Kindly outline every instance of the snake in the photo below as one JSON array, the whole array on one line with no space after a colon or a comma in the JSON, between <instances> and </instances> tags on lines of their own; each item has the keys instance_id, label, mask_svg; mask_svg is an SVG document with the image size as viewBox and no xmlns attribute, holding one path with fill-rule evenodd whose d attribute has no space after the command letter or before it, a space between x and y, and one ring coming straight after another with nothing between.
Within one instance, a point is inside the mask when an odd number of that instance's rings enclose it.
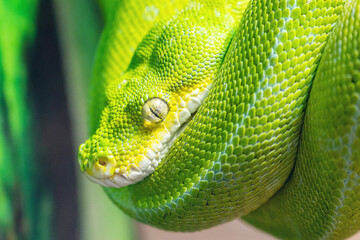
<instances>
[{"instance_id":1,"label":"snake","mask_svg":"<svg viewBox=\"0 0 360 240\"><path fill-rule=\"evenodd\" d=\"M91 180L103 186L107 195L124 212L136 220L164 230L193 232L212 227L240 217L252 225L281 239L345 239L360 230L360 0L243 0L239 1L205 0L171 1L161 0L103 1L99 3L104 13L104 28L97 50L89 92L89 139L79 146L78 161L82 172Z\"/></svg>"}]
</instances>

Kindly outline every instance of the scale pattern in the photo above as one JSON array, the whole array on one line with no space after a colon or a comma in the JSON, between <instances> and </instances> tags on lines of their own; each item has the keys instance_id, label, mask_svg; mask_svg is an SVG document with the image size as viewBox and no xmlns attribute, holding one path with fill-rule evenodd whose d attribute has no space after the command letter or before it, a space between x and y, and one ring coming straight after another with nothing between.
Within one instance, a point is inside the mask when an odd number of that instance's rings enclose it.
<instances>
[{"instance_id":1,"label":"scale pattern","mask_svg":"<svg viewBox=\"0 0 360 240\"><path fill-rule=\"evenodd\" d=\"M170 151L153 174L137 184L120 189L105 189L114 202L127 213L138 220L167 230L184 231L194 231L210 227L248 213L258 207L266 201L282 186L292 170L297 150L304 111L310 88L327 37L343 7L343 1L312 1L298 0L280 1L260 0L250 2L246 10L220 70L217 74L208 97L186 129L177 139Z\"/></svg>"},{"instance_id":2,"label":"scale pattern","mask_svg":"<svg viewBox=\"0 0 360 240\"><path fill-rule=\"evenodd\" d=\"M101 114L106 104L106 90L109 84L119 79L119 78L129 65L135 50L144 37L152 27L157 20L167 18L172 16L186 5L188 1L148 0L143 0L123 1L116 3L112 0L110 2L101 0L103 7L106 8L106 13L113 17L107 17L107 23L101 37L96 57L96 59L102 59L95 62L94 71L90 86L90 100L89 104L90 126L90 134L94 133L99 124ZM111 7L115 7L112 13L110 10Z\"/></svg>"},{"instance_id":3,"label":"scale pattern","mask_svg":"<svg viewBox=\"0 0 360 240\"><path fill-rule=\"evenodd\" d=\"M339 24L331 35L313 85L306 113L304 128L302 132L300 149L293 175L283 189L278 193L267 203L259 209L244 218L256 226L284 239L343 239L358 231L360 223L360 1L352 0L348 4Z\"/></svg>"}]
</instances>

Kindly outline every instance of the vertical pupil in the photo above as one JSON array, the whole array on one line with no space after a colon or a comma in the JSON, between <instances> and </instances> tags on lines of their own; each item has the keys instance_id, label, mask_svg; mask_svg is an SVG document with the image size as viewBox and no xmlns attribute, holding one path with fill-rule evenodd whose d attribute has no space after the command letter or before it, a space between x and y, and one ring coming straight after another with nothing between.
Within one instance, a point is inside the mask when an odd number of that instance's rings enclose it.
<instances>
[{"instance_id":1,"label":"vertical pupil","mask_svg":"<svg viewBox=\"0 0 360 240\"><path fill-rule=\"evenodd\" d=\"M151 122L159 122L165 119L169 111L169 108L167 104L163 99L159 98L151 98L146 101L142 109L142 115L143 117Z\"/></svg>"},{"instance_id":2,"label":"vertical pupil","mask_svg":"<svg viewBox=\"0 0 360 240\"><path fill-rule=\"evenodd\" d=\"M151 108L149 108L150 110L157 118L162 119L156 112L153 108L149 107Z\"/></svg>"}]
</instances>

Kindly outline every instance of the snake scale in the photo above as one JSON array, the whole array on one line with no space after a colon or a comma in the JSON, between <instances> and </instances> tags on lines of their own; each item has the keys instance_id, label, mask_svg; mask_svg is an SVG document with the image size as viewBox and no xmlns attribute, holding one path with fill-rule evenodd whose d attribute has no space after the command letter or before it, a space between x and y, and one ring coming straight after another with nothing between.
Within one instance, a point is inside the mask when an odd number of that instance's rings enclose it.
<instances>
[{"instance_id":1,"label":"snake scale","mask_svg":"<svg viewBox=\"0 0 360 240\"><path fill-rule=\"evenodd\" d=\"M343 239L360 230L360 0L318 0L168 1L163 0L118 2L103 0L101 5L105 13L106 24L97 52L90 92L90 139L80 146L78 160L82 171L92 180L104 186L105 191L117 206L137 220L169 231L198 231L241 217L253 225L282 239Z\"/></svg>"}]
</instances>

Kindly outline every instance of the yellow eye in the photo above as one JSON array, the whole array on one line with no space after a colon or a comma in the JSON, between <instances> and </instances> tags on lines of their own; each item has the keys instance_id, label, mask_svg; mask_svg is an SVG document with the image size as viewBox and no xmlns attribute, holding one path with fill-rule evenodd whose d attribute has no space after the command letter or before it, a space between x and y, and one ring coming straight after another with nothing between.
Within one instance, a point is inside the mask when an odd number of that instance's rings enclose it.
<instances>
[{"instance_id":1,"label":"yellow eye","mask_svg":"<svg viewBox=\"0 0 360 240\"><path fill-rule=\"evenodd\" d=\"M163 121L166 117L169 111L169 107L167 103L163 99L159 98L155 97L157 98L151 98L147 100L144 104L142 108L142 117L150 122L157 123Z\"/></svg>"}]
</instances>

